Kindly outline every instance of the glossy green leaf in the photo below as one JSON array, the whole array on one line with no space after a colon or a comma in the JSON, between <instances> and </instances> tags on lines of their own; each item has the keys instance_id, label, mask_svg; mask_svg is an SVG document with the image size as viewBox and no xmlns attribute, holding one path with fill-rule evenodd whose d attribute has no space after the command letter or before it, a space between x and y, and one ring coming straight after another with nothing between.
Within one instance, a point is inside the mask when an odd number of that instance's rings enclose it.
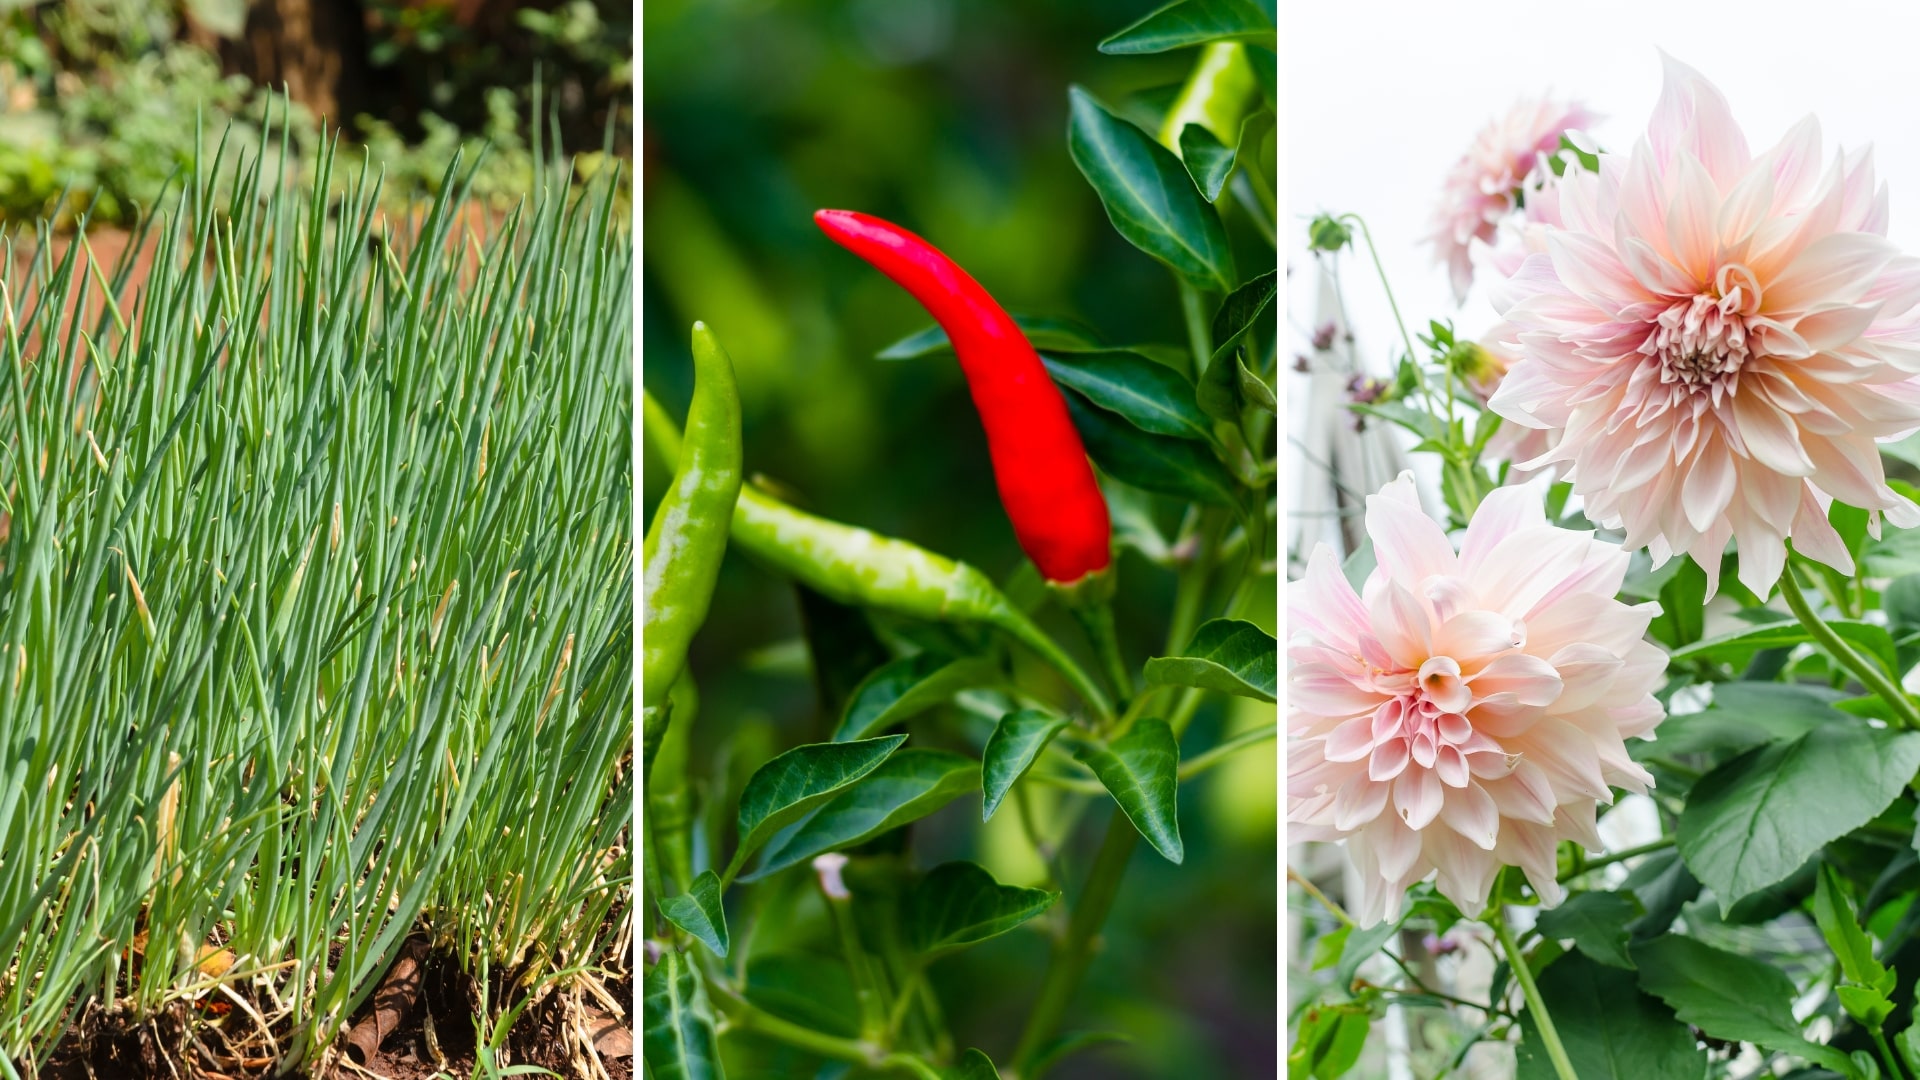
<instances>
[{"instance_id":1,"label":"glossy green leaf","mask_svg":"<svg viewBox=\"0 0 1920 1080\"><path fill-rule=\"evenodd\" d=\"M1357 1063L1370 1031L1371 1017L1369 1007L1364 1004L1343 1003L1309 1007L1300 1019L1294 1044L1288 1052L1288 1080L1334 1080L1345 1075Z\"/></svg>"},{"instance_id":2,"label":"glossy green leaf","mask_svg":"<svg viewBox=\"0 0 1920 1080\"><path fill-rule=\"evenodd\" d=\"M1235 359L1248 334L1273 322L1269 316L1277 290L1277 271L1270 271L1246 283L1226 297L1213 319L1211 329L1213 352L1196 386L1196 401L1206 415L1230 422L1238 422L1240 369Z\"/></svg>"},{"instance_id":3,"label":"glossy green leaf","mask_svg":"<svg viewBox=\"0 0 1920 1080\"><path fill-rule=\"evenodd\" d=\"M982 821L989 820L1008 792L1033 763L1050 740L1071 722L1066 717L1041 709L1021 709L1007 714L1001 719L985 745L981 767L983 802Z\"/></svg>"},{"instance_id":4,"label":"glossy green leaf","mask_svg":"<svg viewBox=\"0 0 1920 1080\"><path fill-rule=\"evenodd\" d=\"M1252 622L1234 619L1214 619L1197 629L1183 656L1151 658L1145 666L1145 680L1149 684L1199 687L1273 703L1277 700L1277 640Z\"/></svg>"},{"instance_id":5,"label":"glossy green leaf","mask_svg":"<svg viewBox=\"0 0 1920 1080\"><path fill-rule=\"evenodd\" d=\"M770 839L758 867L740 880L752 881L828 851L853 847L883 833L922 818L978 786L980 766L970 757L939 749L911 748L897 752L865 777Z\"/></svg>"},{"instance_id":6,"label":"glossy green leaf","mask_svg":"<svg viewBox=\"0 0 1920 1080\"><path fill-rule=\"evenodd\" d=\"M1012 314L1011 318L1036 350L1075 351L1096 351L1106 348L1094 331L1073 320L1059 317ZM951 353L951 343L943 328L936 324L901 339L876 354L877 359L888 361L915 360Z\"/></svg>"},{"instance_id":7,"label":"glossy green leaf","mask_svg":"<svg viewBox=\"0 0 1920 1080\"><path fill-rule=\"evenodd\" d=\"M911 890L906 901L906 928L910 945L929 959L1006 933L1047 910L1061 897L1056 891L1001 885L982 867L969 862L949 862L930 870Z\"/></svg>"},{"instance_id":8,"label":"glossy green leaf","mask_svg":"<svg viewBox=\"0 0 1920 1080\"><path fill-rule=\"evenodd\" d=\"M1117 116L1078 86L1071 88L1070 155L1101 200L1116 231L1139 249L1162 262L1196 288L1229 293L1235 279L1231 250L1219 216L1194 185L1181 161L1144 131Z\"/></svg>"},{"instance_id":9,"label":"glossy green leaf","mask_svg":"<svg viewBox=\"0 0 1920 1080\"><path fill-rule=\"evenodd\" d=\"M1092 770L1142 836L1165 858L1178 865L1184 859L1184 849L1178 826L1177 807L1178 744L1165 720L1143 717L1125 735L1103 746L1091 745L1081 748L1077 757Z\"/></svg>"},{"instance_id":10,"label":"glossy green leaf","mask_svg":"<svg viewBox=\"0 0 1920 1080\"><path fill-rule=\"evenodd\" d=\"M768 951L764 942L761 947L751 950L745 992L747 999L767 1012L806 1027L844 1037L857 1037L860 1023L858 1000L847 965L835 962L823 963L818 953L803 951Z\"/></svg>"},{"instance_id":11,"label":"glossy green leaf","mask_svg":"<svg viewBox=\"0 0 1920 1080\"><path fill-rule=\"evenodd\" d=\"M1663 1000L1681 1020L1717 1039L1747 1042L1801 1056L1844 1074L1849 1071L1845 1054L1805 1040L1791 1007L1798 993L1790 979L1776 967L1752 958L1720 950L1692 938L1669 934L1635 945L1632 950L1641 989Z\"/></svg>"},{"instance_id":12,"label":"glossy green leaf","mask_svg":"<svg viewBox=\"0 0 1920 1080\"><path fill-rule=\"evenodd\" d=\"M1920 767L1920 735L1858 725L1832 725L1789 741L1773 743L1742 754L1713 770L1694 785L1676 829L1677 847L1696 877L1715 892L1724 914L1740 897L1787 877L1825 844L1866 824L1886 808Z\"/></svg>"},{"instance_id":13,"label":"glossy green leaf","mask_svg":"<svg viewBox=\"0 0 1920 1080\"><path fill-rule=\"evenodd\" d=\"M1049 354L1042 358L1054 381L1079 393L1095 404L1128 420L1142 431L1179 438L1206 441L1211 439L1211 420L1198 408L1192 383L1175 370L1145 357L1122 351Z\"/></svg>"},{"instance_id":14,"label":"glossy green leaf","mask_svg":"<svg viewBox=\"0 0 1920 1080\"><path fill-rule=\"evenodd\" d=\"M669 948L645 975L643 988L644 1012L642 1050L646 1067L654 1080L723 1080L724 1074L718 1051L714 1017L696 966L685 956Z\"/></svg>"},{"instance_id":15,"label":"glossy green leaf","mask_svg":"<svg viewBox=\"0 0 1920 1080\"><path fill-rule=\"evenodd\" d=\"M1250 403L1271 414L1277 415L1277 400L1273 390L1262 377L1249 368L1244 361L1237 359L1239 389L1242 397Z\"/></svg>"},{"instance_id":16,"label":"glossy green leaf","mask_svg":"<svg viewBox=\"0 0 1920 1080\"><path fill-rule=\"evenodd\" d=\"M1743 665L1758 650L1788 647L1812 641L1810 633L1798 621L1773 623L1752 629L1733 632L1697 642L1674 651L1671 658L1676 661L1700 657L1725 661L1735 665ZM1857 620L1831 619L1826 622L1839 636L1865 655L1876 660L1890 673L1897 669L1896 651L1891 637L1885 627Z\"/></svg>"},{"instance_id":17,"label":"glossy green leaf","mask_svg":"<svg viewBox=\"0 0 1920 1080\"><path fill-rule=\"evenodd\" d=\"M950 657L927 651L885 663L861 682L850 697L832 741L845 743L873 735L948 700L955 692L993 680L996 671L992 661L984 657Z\"/></svg>"},{"instance_id":18,"label":"glossy green leaf","mask_svg":"<svg viewBox=\"0 0 1920 1080\"><path fill-rule=\"evenodd\" d=\"M777 831L877 768L907 739L903 734L854 742L803 745L778 755L754 772L742 791L738 814L739 845L722 879L730 882L745 861Z\"/></svg>"},{"instance_id":19,"label":"glossy green leaf","mask_svg":"<svg viewBox=\"0 0 1920 1080\"><path fill-rule=\"evenodd\" d=\"M1870 1027L1878 1028L1894 1010L1889 997L1895 986L1895 975L1875 958L1871 938L1860 925L1837 872L1831 864L1822 864L1819 869L1814 908L1816 924L1838 960L1847 985L1836 987L1836 993L1844 1009L1856 1019Z\"/></svg>"},{"instance_id":20,"label":"glossy green leaf","mask_svg":"<svg viewBox=\"0 0 1920 1080\"><path fill-rule=\"evenodd\" d=\"M1576 953L1558 959L1537 975L1537 986L1575 1072L1583 1080L1706 1080L1708 1057L1686 1025L1677 1020L1671 1008L1640 990L1633 972L1598 962ZM1557 1080L1554 1068L1541 1043L1531 1008L1520 1013L1523 1036L1518 1051L1517 1080Z\"/></svg>"},{"instance_id":21,"label":"glossy green leaf","mask_svg":"<svg viewBox=\"0 0 1920 1080\"><path fill-rule=\"evenodd\" d=\"M976 1048L969 1048L960 1057L948 1074L954 1080L1000 1080L1000 1074L991 1059L982 1051Z\"/></svg>"},{"instance_id":22,"label":"glossy green leaf","mask_svg":"<svg viewBox=\"0 0 1920 1080\"><path fill-rule=\"evenodd\" d=\"M1177 0L1156 10L1101 42L1099 48L1102 53L1122 55L1160 52L1218 40L1269 41L1277 35L1273 16L1251 0Z\"/></svg>"},{"instance_id":23,"label":"glossy green leaf","mask_svg":"<svg viewBox=\"0 0 1920 1080\"><path fill-rule=\"evenodd\" d=\"M1847 695L1824 686L1737 681L1713 684L1713 702L1701 712L1668 717L1657 730L1657 741L1644 744L1648 752L1664 756L1744 750L1769 741L1789 740L1828 724L1858 724L1833 706Z\"/></svg>"},{"instance_id":24,"label":"glossy green leaf","mask_svg":"<svg viewBox=\"0 0 1920 1080\"><path fill-rule=\"evenodd\" d=\"M1237 495L1237 482L1201 443L1142 432L1113 414L1088 403L1076 392L1064 394L1074 423L1096 465L1114 477L1137 488L1215 505L1232 505Z\"/></svg>"},{"instance_id":25,"label":"glossy green leaf","mask_svg":"<svg viewBox=\"0 0 1920 1080\"><path fill-rule=\"evenodd\" d=\"M661 899L658 904L662 914L669 922L698 940L717 956L726 957L729 951L729 938L718 874L710 869L699 873L686 893Z\"/></svg>"},{"instance_id":26,"label":"glossy green leaf","mask_svg":"<svg viewBox=\"0 0 1920 1080\"><path fill-rule=\"evenodd\" d=\"M1630 895L1607 892L1587 892L1573 896L1554 909L1542 911L1536 925L1544 936L1559 940L1572 939L1579 951L1596 962L1613 967L1631 969L1633 964L1628 952L1628 924L1644 914L1641 905Z\"/></svg>"},{"instance_id":27,"label":"glossy green leaf","mask_svg":"<svg viewBox=\"0 0 1920 1080\"><path fill-rule=\"evenodd\" d=\"M1203 125L1190 123L1183 127L1179 136L1180 156L1197 188L1210 203L1217 201L1234 166L1236 157L1236 147L1226 146Z\"/></svg>"},{"instance_id":28,"label":"glossy green leaf","mask_svg":"<svg viewBox=\"0 0 1920 1080\"><path fill-rule=\"evenodd\" d=\"M1068 1033L1055 1038L1037 1053L1029 1069L1031 1080L1041 1080L1056 1065L1069 1056L1100 1045L1132 1042L1131 1036L1116 1032L1084 1031Z\"/></svg>"}]
</instances>

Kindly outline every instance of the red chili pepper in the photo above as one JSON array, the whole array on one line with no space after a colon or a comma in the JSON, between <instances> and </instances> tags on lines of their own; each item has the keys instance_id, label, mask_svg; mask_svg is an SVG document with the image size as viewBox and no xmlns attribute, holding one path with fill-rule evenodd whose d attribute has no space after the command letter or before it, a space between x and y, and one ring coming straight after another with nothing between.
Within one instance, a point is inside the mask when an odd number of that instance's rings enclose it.
<instances>
[{"instance_id":1,"label":"red chili pepper","mask_svg":"<svg viewBox=\"0 0 1920 1080\"><path fill-rule=\"evenodd\" d=\"M1020 544L1047 580L1067 585L1106 568L1111 560L1109 511L1063 398L1033 348L1012 319L975 279L921 237L880 219L853 211L819 210L814 219L829 236L901 285L925 307L946 333L961 364L985 430L1000 496Z\"/></svg>"}]
</instances>

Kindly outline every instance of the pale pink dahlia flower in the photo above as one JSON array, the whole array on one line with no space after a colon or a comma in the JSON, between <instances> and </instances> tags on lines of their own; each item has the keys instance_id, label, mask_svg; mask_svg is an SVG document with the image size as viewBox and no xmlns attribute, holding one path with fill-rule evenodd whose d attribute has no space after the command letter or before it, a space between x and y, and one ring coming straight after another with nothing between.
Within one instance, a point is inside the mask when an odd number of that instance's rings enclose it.
<instances>
[{"instance_id":1,"label":"pale pink dahlia flower","mask_svg":"<svg viewBox=\"0 0 1920 1080\"><path fill-rule=\"evenodd\" d=\"M1560 104L1544 98L1523 100L1479 132L1469 148L1448 171L1428 239L1436 246L1437 261L1446 265L1457 301L1465 298L1473 278L1472 242L1492 243L1501 222L1517 208L1517 195L1533 180L1550 173L1544 159L1558 149L1562 135L1592 123L1597 118L1578 103Z\"/></svg>"},{"instance_id":2,"label":"pale pink dahlia flower","mask_svg":"<svg viewBox=\"0 0 1920 1080\"><path fill-rule=\"evenodd\" d=\"M1595 809L1616 787L1643 793L1654 780L1628 756L1623 739L1646 736L1665 716L1652 692L1664 677L1665 653L1642 638L1659 605L1627 606L1616 599L1629 559L1620 548L1545 522L1539 486L1505 487L1488 496L1473 517L1458 555L1441 527L1418 504L1409 472L1367 499L1366 523L1378 565L1357 596L1326 545L1315 548L1304 577L1288 586L1290 628L1288 814L1292 840L1345 840L1363 886L1355 914L1363 926L1398 916L1407 887L1437 871L1437 889L1470 916L1482 912L1500 866L1519 865L1546 904L1560 901L1555 848L1565 838L1599 850Z\"/></svg>"},{"instance_id":3,"label":"pale pink dahlia flower","mask_svg":"<svg viewBox=\"0 0 1920 1080\"><path fill-rule=\"evenodd\" d=\"M1527 243L1538 247L1493 297L1523 353L1490 402L1508 421L1551 431L1555 446L1533 464L1563 462L1590 519L1625 530L1627 548L1648 547L1656 562L1688 552L1717 587L1720 559L1730 538L1738 542L1740 581L1763 596L1779 578L1789 536L1800 552L1850 574L1853 560L1826 517L1833 498L1869 511L1876 536L1881 512L1902 528L1920 524L1920 510L1887 486L1875 440L1920 428L1920 260L1901 255L1886 238L1887 202L1865 151L1838 157L1822 172L1820 128L1810 116L1763 156L1752 157L1722 95L1695 71L1668 58L1665 86L1646 135L1627 156L1602 155L1597 174L1573 169L1554 183L1558 224Z\"/></svg>"}]
</instances>

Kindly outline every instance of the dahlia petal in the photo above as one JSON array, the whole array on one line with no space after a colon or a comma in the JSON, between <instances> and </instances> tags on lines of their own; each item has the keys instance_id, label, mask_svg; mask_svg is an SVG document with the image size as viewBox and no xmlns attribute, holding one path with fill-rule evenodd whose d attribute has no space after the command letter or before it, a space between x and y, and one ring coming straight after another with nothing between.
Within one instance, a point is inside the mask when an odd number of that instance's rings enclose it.
<instances>
[{"instance_id":1,"label":"dahlia petal","mask_svg":"<svg viewBox=\"0 0 1920 1080\"><path fill-rule=\"evenodd\" d=\"M1478 672L1467 679L1476 698L1498 694L1513 694L1522 705L1543 706L1551 704L1562 690L1562 680L1548 661L1525 653L1508 653L1492 660Z\"/></svg>"},{"instance_id":2,"label":"dahlia petal","mask_svg":"<svg viewBox=\"0 0 1920 1080\"><path fill-rule=\"evenodd\" d=\"M1395 582L1410 589L1433 575L1449 576L1457 573L1457 558L1440 525L1421 510L1415 497L1408 498L1413 492L1411 473L1403 473L1401 477L1366 500L1366 528L1373 542L1377 565Z\"/></svg>"},{"instance_id":3,"label":"dahlia petal","mask_svg":"<svg viewBox=\"0 0 1920 1080\"><path fill-rule=\"evenodd\" d=\"M1437 817L1445 800L1444 786L1430 769L1416 768L1404 772L1393 782L1393 802L1397 813L1408 828L1416 831L1423 829Z\"/></svg>"},{"instance_id":4,"label":"dahlia petal","mask_svg":"<svg viewBox=\"0 0 1920 1080\"><path fill-rule=\"evenodd\" d=\"M1493 797L1478 784L1469 783L1448 794L1440 811L1442 820L1446 826L1481 849L1490 851L1494 848L1500 829L1500 814Z\"/></svg>"},{"instance_id":5,"label":"dahlia petal","mask_svg":"<svg viewBox=\"0 0 1920 1080\"><path fill-rule=\"evenodd\" d=\"M1385 808L1391 785L1370 781L1363 772L1357 772L1336 791L1333 803L1334 827L1343 832L1350 832L1363 826L1377 818Z\"/></svg>"}]
</instances>

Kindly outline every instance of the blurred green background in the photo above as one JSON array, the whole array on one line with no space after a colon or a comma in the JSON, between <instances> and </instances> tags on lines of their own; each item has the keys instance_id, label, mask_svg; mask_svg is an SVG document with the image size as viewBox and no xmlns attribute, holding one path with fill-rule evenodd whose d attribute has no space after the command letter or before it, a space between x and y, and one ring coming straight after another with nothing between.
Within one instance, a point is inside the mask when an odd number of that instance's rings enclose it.
<instances>
[{"instance_id":1,"label":"blurred green background","mask_svg":"<svg viewBox=\"0 0 1920 1080\"><path fill-rule=\"evenodd\" d=\"M172 174L190 167L199 149L209 161L223 137L251 151L271 111L274 128L291 133L296 178L304 178L323 134L343 137L341 174L352 175L363 160L384 177L389 207L434 193L456 149L470 165L489 147L471 194L492 213L508 209L533 189L535 156L558 146L587 175L632 154L632 7L623 0L0 0L0 223L23 224L48 215L64 230L91 204L93 224L128 226L155 203ZM530 118L543 117L538 138Z\"/></svg>"},{"instance_id":2,"label":"blurred green background","mask_svg":"<svg viewBox=\"0 0 1920 1080\"><path fill-rule=\"evenodd\" d=\"M747 467L814 512L912 540L1008 580L1024 561L996 497L981 429L952 356L886 363L873 354L931 321L901 289L823 237L810 218L818 207L860 209L901 223L946 250L1015 313L1074 317L1117 344L1186 342L1171 274L1118 237L1066 150L1068 86L1078 82L1115 107L1167 100L1189 70L1195 50L1140 57L1101 56L1097 42L1159 5L1150 0L647 0L642 13L643 326L645 386L678 418L691 393L690 323L711 324L736 361L744 400ZM1170 866L1142 846L1067 1030L1124 1030L1134 1046L1070 1059L1055 1077L1245 1077L1273 1075L1276 1059L1277 752L1265 743L1183 787L1180 815L1189 851L1184 867ZM732 554L690 663L702 696L693 760L712 791L781 748L826 738L831 726L813 681L794 587ZM1017 1035L1047 959L1045 939L1023 931L941 962L932 969L958 1043L1004 1053ZM920 865L973 857L1009 883L1036 884L1042 871L1013 814L998 814L982 834L977 798L963 798L912 829ZM1127 552L1119 561L1121 640L1133 665L1162 649L1173 576ZM1207 707L1184 741L1189 755L1227 732L1272 721L1272 706ZM951 706L936 721L953 746L976 748L983 720ZM1069 901L1090 858L1104 810L1088 814L1072 850ZM649 514L670 473L649 455L642 473ZM1041 621L1076 649L1081 637L1054 604ZM1243 267L1272 260L1272 250L1235 232ZM795 948L806 947L811 909L805 895L795 898ZM795 1063L771 1054L744 1075L788 1076ZM1272 600L1252 617L1273 630ZM1174 509L1160 507L1163 531L1175 531Z\"/></svg>"}]
</instances>

